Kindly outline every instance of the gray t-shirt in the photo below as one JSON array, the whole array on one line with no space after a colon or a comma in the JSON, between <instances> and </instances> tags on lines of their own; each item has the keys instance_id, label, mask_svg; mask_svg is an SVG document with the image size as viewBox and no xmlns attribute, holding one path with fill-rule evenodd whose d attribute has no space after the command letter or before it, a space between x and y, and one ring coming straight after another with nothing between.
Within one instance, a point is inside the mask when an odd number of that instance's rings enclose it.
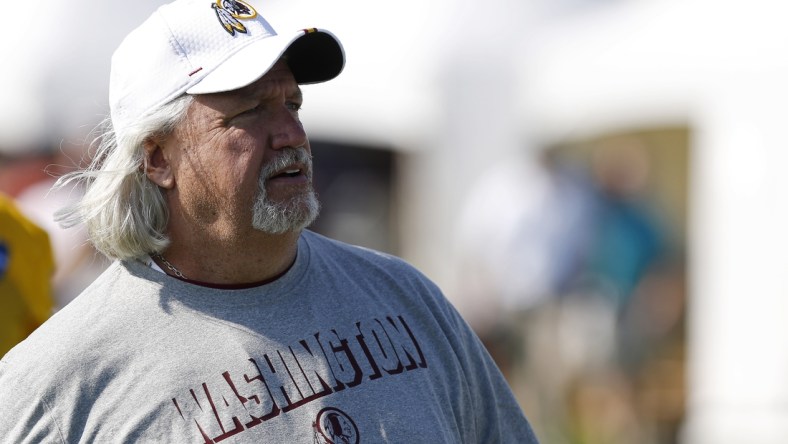
<instances>
[{"instance_id":1,"label":"gray t-shirt","mask_svg":"<svg viewBox=\"0 0 788 444\"><path fill-rule=\"evenodd\" d=\"M9 442L150 442L183 443L240 442L283 443L536 443L536 438L503 378L477 338L433 283L400 259L340 243L307 231L299 239L297 259L288 273L271 283L248 289L220 290L183 282L134 261L113 263L92 285L0 361L0 437Z\"/></svg>"}]
</instances>

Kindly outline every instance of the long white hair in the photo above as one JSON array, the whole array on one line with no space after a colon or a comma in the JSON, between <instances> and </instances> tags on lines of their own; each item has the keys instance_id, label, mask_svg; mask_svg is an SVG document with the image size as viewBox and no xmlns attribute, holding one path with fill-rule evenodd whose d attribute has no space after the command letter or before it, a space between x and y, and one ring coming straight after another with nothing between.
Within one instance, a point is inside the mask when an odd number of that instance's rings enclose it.
<instances>
[{"instance_id":1,"label":"long white hair","mask_svg":"<svg viewBox=\"0 0 788 444\"><path fill-rule=\"evenodd\" d=\"M84 194L77 202L58 211L54 219L66 228L82 223L86 226L88 238L98 250L109 258L125 260L142 257L150 253L163 251L169 243L165 230L169 215L164 197L159 187L147 178L144 169L144 143L148 138L166 136L184 117L194 97L183 95L137 121L134 126L123 128L122 132L114 129L110 118L105 119L95 140L96 151L88 167L83 170L69 173L59 178L54 187L63 187L69 184L78 184L84 186Z\"/></svg>"}]
</instances>

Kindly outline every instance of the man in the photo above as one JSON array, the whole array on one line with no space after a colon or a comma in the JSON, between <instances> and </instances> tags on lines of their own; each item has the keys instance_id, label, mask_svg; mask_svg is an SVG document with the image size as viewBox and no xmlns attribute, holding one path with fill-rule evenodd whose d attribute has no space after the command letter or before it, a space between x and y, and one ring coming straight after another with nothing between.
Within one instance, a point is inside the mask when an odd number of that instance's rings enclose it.
<instances>
[{"instance_id":1,"label":"man","mask_svg":"<svg viewBox=\"0 0 788 444\"><path fill-rule=\"evenodd\" d=\"M105 137L90 170L65 177L64 181L85 179L88 190L79 205L60 214L65 224L84 222L96 248L117 261L82 294L4 358L0 367L0 436L13 442L367 442L537 442L500 373L469 328L431 282L397 258L333 241L305 230L317 215L318 205L311 184L312 169L309 144L297 114L303 98L298 84L327 81L340 73L345 62L342 46L330 32L313 29L276 35L265 8L240 0L179 0L162 8L126 38L114 55L110 83L111 133Z\"/></svg>"}]
</instances>

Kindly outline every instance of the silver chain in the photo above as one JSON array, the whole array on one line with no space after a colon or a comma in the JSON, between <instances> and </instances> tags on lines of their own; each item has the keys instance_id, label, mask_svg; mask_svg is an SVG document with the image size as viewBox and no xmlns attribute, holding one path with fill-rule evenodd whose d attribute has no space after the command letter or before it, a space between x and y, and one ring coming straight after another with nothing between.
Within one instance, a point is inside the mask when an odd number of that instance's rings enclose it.
<instances>
[{"instance_id":1,"label":"silver chain","mask_svg":"<svg viewBox=\"0 0 788 444\"><path fill-rule=\"evenodd\" d=\"M179 270L166 259L159 253L154 253L153 256L158 259L165 264L166 267L177 277L183 279L188 279Z\"/></svg>"}]
</instances>

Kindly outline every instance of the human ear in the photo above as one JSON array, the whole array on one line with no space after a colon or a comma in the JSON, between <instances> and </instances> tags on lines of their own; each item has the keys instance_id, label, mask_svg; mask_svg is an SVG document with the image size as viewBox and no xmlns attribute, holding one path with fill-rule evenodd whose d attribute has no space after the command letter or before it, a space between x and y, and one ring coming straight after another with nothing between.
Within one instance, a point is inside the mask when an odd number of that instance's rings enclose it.
<instances>
[{"instance_id":1,"label":"human ear","mask_svg":"<svg viewBox=\"0 0 788 444\"><path fill-rule=\"evenodd\" d=\"M175 182L170 162L165 155L164 150L160 141L153 138L147 138L144 143L144 161L143 170L147 178L162 188L169 189L174 188Z\"/></svg>"}]
</instances>

